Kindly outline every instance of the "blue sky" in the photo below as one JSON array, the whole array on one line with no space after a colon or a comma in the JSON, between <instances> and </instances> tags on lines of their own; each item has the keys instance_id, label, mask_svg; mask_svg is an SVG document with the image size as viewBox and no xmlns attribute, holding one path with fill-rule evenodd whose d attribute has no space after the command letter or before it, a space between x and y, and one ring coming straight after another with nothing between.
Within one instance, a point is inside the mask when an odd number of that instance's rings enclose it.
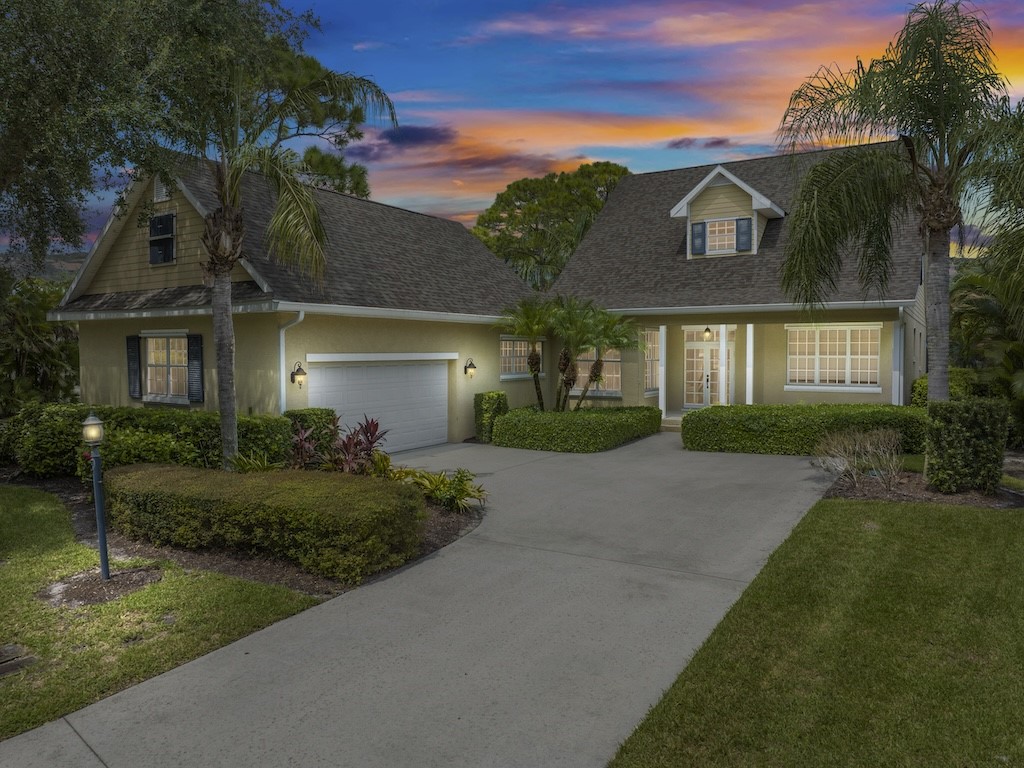
<instances>
[{"instance_id":1,"label":"blue sky","mask_svg":"<svg viewBox=\"0 0 1024 768\"><path fill-rule=\"evenodd\" d=\"M835 62L846 68L880 54L903 24L909 4L879 0L809 2L797 0L698 0L466 2L462 0L388 0L368 3L286 0L296 11L311 8L321 18L322 32L312 34L306 49L331 68L371 78L389 94L397 107L400 129L370 123L363 141L350 146L347 156L368 166L372 199L457 220L469 225L506 185L519 178L575 168L584 161L609 160L645 172L768 154L774 150L775 133L791 92L820 65ZM1016 98L1024 97L1024 5L1020 0L993 0L979 3L992 28L998 63Z\"/></svg>"}]
</instances>

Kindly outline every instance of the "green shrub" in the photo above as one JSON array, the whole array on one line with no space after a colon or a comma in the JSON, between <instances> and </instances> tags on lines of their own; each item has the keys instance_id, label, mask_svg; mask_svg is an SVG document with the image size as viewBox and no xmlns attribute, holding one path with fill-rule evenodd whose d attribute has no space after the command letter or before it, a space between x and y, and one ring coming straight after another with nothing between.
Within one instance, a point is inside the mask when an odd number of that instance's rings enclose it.
<instances>
[{"instance_id":1,"label":"green shrub","mask_svg":"<svg viewBox=\"0 0 1024 768\"><path fill-rule=\"evenodd\" d=\"M980 396L987 393L985 388L979 381L978 373L975 369L967 368L948 368L950 400L954 400ZM926 374L914 380L912 387L911 405L917 407L926 407L928 402L928 376Z\"/></svg>"},{"instance_id":2,"label":"green shrub","mask_svg":"<svg viewBox=\"0 0 1024 768\"><path fill-rule=\"evenodd\" d=\"M177 440L173 435L149 432L130 427L112 429L108 432L101 447L101 456L104 473L113 467L144 463L175 464L190 466L197 466L198 454L194 446L186 442ZM92 479L92 463L86 448L78 453L76 474L87 485Z\"/></svg>"},{"instance_id":3,"label":"green shrub","mask_svg":"<svg viewBox=\"0 0 1024 768\"><path fill-rule=\"evenodd\" d=\"M475 393L474 398L475 432L476 439L480 442L489 444L492 440L493 426L495 419L509 412L507 396L504 391L489 391L491 392Z\"/></svg>"},{"instance_id":4,"label":"green shrub","mask_svg":"<svg viewBox=\"0 0 1024 768\"><path fill-rule=\"evenodd\" d=\"M339 435L339 427L335 411L330 408L306 408L286 411L283 415L293 424L298 424L301 428L312 431L310 438L319 446L330 446Z\"/></svg>"},{"instance_id":5,"label":"green shrub","mask_svg":"<svg viewBox=\"0 0 1024 768\"><path fill-rule=\"evenodd\" d=\"M1003 457L1008 425L1008 404L1004 399L970 399L928 403L930 423L927 430L925 476L929 485L944 493L955 493L965 490L977 489L985 493L993 493L1001 482L1003 467Z\"/></svg>"},{"instance_id":6,"label":"green shrub","mask_svg":"<svg viewBox=\"0 0 1024 768\"><path fill-rule=\"evenodd\" d=\"M827 404L795 405L739 405L710 407L686 414L681 423L681 434L684 447L690 450L700 451L794 455L812 455L821 437L829 433L856 430L867 432L879 429L894 429L900 433L902 453L921 453L924 449L924 438L927 416L924 409L903 406L859 404Z\"/></svg>"},{"instance_id":7,"label":"green shrub","mask_svg":"<svg viewBox=\"0 0 1024 768\"><path fill-rule=\"evenodd\" d=\"M470 509L470 501L477 500L482 507L488 495L481 485L473 483L475 476L466 468L459 468L450 474L444 471L434 473L423 470L413 470L405 476L419 488L427 498L448 510L464 513Z\"/></svg>"},{"instance_id":8,"label":"green shrub","mask_svg":"<svg viewBox=\"0 0 1024 768\"><path fill-rule=\"evenodd\" d=\"M531 408L514 409L494 422L492 438L496 446L580 453L604 451L635 439L648 436L659 431L662 419L661 411L653 406L584 409L574 412L541 412Z\"/></svg>"},{"instance_id":9,"label":"green shrub","mask_svg":"<svg viewBox=\"0 0 1024 768\"><path fill-rule=\"evenodd\" d=\"M242 474L173 466L137 465L113 469L107 474L106 487L112 524L128 536L190 549L214 548L284 559L295 563L307 571L354 584L383 569L400 565L418 554L425 508L422 495L412 486L372 477L291 470Z\"/></svg>"},{"instance_id":10,"label":"green shrub","mask_svg":"<svg viewBox=\"0 0 1024 768\"><path fill-rule=\"evenodd\" d=\"M27 405L14 418L13 451L18 464L26 473L39 477L47 477L76 474L79 454L85 449L81 438L81 423L92 412L105 422L106 440L112 440L119 431L126 429L153 435L169 436L182 447L180 461L196 466L221 467L221 449L219 415L213 412L171 408L142 408L82 405L78 404ZM239 416L238 421L239 453L266 455L271 462L283 461L287 458L290 445L290 421L281 417L267 416Z\"/></svg>"}]
</instances>

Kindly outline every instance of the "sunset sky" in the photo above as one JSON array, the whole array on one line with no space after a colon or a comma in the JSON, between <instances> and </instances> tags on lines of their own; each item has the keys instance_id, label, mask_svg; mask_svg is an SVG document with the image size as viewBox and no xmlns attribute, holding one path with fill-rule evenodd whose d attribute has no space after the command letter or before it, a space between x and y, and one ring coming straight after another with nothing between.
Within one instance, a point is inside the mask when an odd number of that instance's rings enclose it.
<instances>
[{"instance_id":1,"label":"sunset sky","mask_svg":"<svg viewBox=\"0 0 1024 768\"><path fill-rule=\"evenodd\" d=\"M309 41L308 50L333 69L370 77L392 97L398 111L399 130L369 124L364 141L351 146L346 156L368 166L373 199L470 223L510 181L576 167L584 161L610 160L642 172L769 154L790 93L821 64L837 62L845 69L879 55L902 26L909 4L879 0L809 2L693 0L518 2L493 3L433 0L392 0L376 3L338 3L322 0L312 5L324 28ZM979 3L992 28L998 67L1010 81L1014 99L1024 97L1024 4L1018 0ZM294 8L310 7L296 0Z\"/></svg>"}]
</instances>

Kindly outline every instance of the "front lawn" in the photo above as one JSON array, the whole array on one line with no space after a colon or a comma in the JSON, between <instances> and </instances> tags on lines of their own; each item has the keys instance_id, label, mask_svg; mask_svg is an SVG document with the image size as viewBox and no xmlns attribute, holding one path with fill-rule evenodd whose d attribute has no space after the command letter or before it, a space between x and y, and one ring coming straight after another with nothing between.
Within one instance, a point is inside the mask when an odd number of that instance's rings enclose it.
<instances>
[{"instance_id":1,"label":"front lawn","mask_svg":"<svg viewBox=\"0 0 1024 768\"><path fill-rule=\"evenodd\" d=\"M281 587L259 584L209 572L187 571L169 562L160 562L163 579L108 603L56 608L36 595L52 584L97 566L98 553L75 541L67 510L54 496L31 489L0 484L0 646L17 645L39 661L0 680L0 740L49 721L204 654L317 603L315 599ZM110 568L115 575L125 564L114 562Z\"/></svg>"},{"instance_id":2,"label":"front lawn","mask_svg":"<svg viewBox=\"0 0 1024 768\"><path fill-rule=\"evenodd\" d=\"M1024 512L1019 510L830 499L816 505L783 544L611 763L614 768L669 766L951 766L1022 765L1024 759Z\"/></svg>"}]
</instances>

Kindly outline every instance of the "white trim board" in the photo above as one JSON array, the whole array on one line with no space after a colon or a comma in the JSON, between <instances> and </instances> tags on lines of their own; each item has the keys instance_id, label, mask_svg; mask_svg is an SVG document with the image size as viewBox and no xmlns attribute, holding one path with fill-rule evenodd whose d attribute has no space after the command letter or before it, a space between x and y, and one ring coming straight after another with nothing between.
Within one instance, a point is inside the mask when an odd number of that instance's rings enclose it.
<instances>
[{"instance_id":1,"label":"white trim board","mask_svg":"<svg viewBox=\"0 0 1024 768\"><path fill-rule=\"evenodd\" d=\"M355 362L426 361L458 360L460 355L456 352L444 352L426 353L411 352L407 353L307 353L306 361L310 363Z\"/></svg>"}]
</instances>

